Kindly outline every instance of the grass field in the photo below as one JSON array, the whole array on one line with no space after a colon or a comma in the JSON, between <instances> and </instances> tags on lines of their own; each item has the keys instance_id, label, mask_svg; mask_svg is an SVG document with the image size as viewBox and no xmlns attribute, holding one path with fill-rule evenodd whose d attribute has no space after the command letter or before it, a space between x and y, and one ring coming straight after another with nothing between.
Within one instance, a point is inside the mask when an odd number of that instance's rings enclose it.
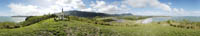
<instances>
[{"instance_id":1,"label":"grass field","mask_svg":"<svg viewBox=\"0 0 200 36\"><path fill-rule=\"evenodd\" d=\"M105 19L101 18L91 19L85 18L73 17L69 17L73 19L71 19L68 21L54 21L54 19L52 18L46 19L36 23L32 24L28 26L24 26L19 28L6 29L4 28L0 29L0 36L200 36L200 30L198 29L191 29L175 27L170 25L171 23L166 22L165 24L165 22L161 23L156 23L140 24L135 22L135 18L134 20L130 20L126 19L122 20L125 22L116 22L112 20L112 17L109 17Z\"/></svg>"}]
</instances>

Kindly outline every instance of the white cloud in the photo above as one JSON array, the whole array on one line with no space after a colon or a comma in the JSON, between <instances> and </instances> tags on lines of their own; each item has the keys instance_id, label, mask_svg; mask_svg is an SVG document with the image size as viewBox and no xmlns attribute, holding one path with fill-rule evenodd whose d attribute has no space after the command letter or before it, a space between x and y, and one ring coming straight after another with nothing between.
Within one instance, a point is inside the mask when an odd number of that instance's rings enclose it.
<instances>
[{"instance_id":1,"label":"white cloud","mask_svg":"<svg viewBox=\"0 0 200 36\"><path fill-rule=\"evenodd\" d=\"M81 11L93 11L93 9L91 8L87 8L80 10Z\"/></svg>"},{"instance_id":2,"label":"white cloud","mask_svg":"<svg viewBox=\"0 0 200 36\"><path fill-rule=\"evenodd\" d=\"M57 0L56 3L56 5L59 5L65 7L72 7L74 9L84 9L85 8L85 4L81 1L83 0Z\"/></svg>"},{"instance_id":3,"label":"white cloud","mask_svg":"<svg viewBox=\"0 0 200 36\"><path fill-rule=\"evenodd\" d=\"M126 5L118 6L117 5L119 4L114 3L116 4L107 4L106 2L102 1L96 1L96 3L92 3L91 5L92 9L93 9L98 12L105 13L113 14L124 13L121 11L125 11L128 10Z\"/></svg>"},{"instance_id":4,"label":"white cloud","mask_svg":"<svg viewBox=\"0 0 200 36\"><path fill-rule=\"evenodd\" d=\"M13 3L9 5L9 8L11 8L11 11L16 15L41 15L51 13L57 13L61 11L61 8L64 8L64 11L74 10L87 11L94 11L104 13L108 13L112 14L115 13L119 13L121 11L126 9L127 11L127 7L126 5L118 6L117 7L118 3L117 5L115 4L107 4L106 2L102 1L98 1L91 3L89 8L86 8L86 6L83 2L82 0L30 0L27 2L30 2L30 4L21 4Z\"/></svg>"},{"instance_id":5,"label":"white cloud","mask_svg":"<svg viewBox=\"0 0 200 36\"><path fill-rule=\"evenodd\" d=\"M178 8L173 8L173 12L184 12L184 9L183 8L177 9Z\"/></svg>"},{"instance_id":6,"label":"white cloud","mask_svg":"<svg viewBox=\"0 0 200 36\"><path fill-rule=\"evenodd\" d=\"M61 8L64 8L65 11L72 10L79 10L86 9L85 6L85 4L81 1L83 0L41 0L43 1L39 0L29 0L30 3L33 3L31 4L19 4L13 3L9 5L9 8L11 8L11 12L12 12L16 15L41 15L49 13L57 13L61 11Z\"/></svg>"},{"instance_id":7,"label":"white cloud","mask_svg":"<svg viewBox=\"0 0 200 36\"><path fill-rule=\"evenodd\" d=\"M133 13L131 14L137 15L150 16L166 16L175 15L172 13L166 12L156 11L148 10L146 11L136 11Z\"/></svg>"},{"instance_id":8,"label":"white cloud","mask_svg":"<svg viewBox=\"0 0 200 36\"><path fill-rule=\"evenodd\" d=\"M149 1L146 0L125 0L124 3L126 3L134 7L135 8L139 8L146 7L147 6L147 2Z\"/></svg>"},{"instance_id":9,"label":"white cloud","mask_svg":"<svg viewBox=\"0 0 200 36\"><path fill-rule=\"evenodd\" d=\"M9 7L11 8L11 12L15 13L16 14L26 15L30 14L28 15L36 14L41 15L39 13L41 12L38 12L38 7L37 6L29 5L16 4L10 4Z\"/></svg>"},{"instance_id":10,"label":"white cloud","mask_svg":"<svg viewBox=\"0 0 200 36\"><path fill-rule=\"evenodd\" d=\"M109 14L122 13L132 12L134 11L130 11L128 10L133 9L127 6L128 5L129 5L135 8L144 8L148 7L157 8L165 11L174 12L182 12L180 13L168 13L166 14L162 12L156 11L157 12L153 11L146 11L146 10L143 12L134 12L134 14L143 15L171 15L171 14L175 15L178 14L176 15L181 14L185 14L186 10L185 12L183 8L171 8L169 4L167 4L159 2L159 0L126 0L120 3L123 3L121 4L117 2L109 3L103 1L99 1L93 2L90 4L89 8L86 8L86 4L84 4L82 0L30 0L28 1L32 4L25 4L13 3L8 6L11 8L11 12L15 14L16 15L41 15L51 13L57 13L61 11L61 8L64 8L64 11L74 10L89 11L94 11L104 13L111 13ZM124 3L126 4L123 4Z\"/></svg>"},{"instance_id":11,"label":"white cloud","mask_svg":"<svg viewBox=\"0 0 200 36\"><path fill-rule=\"evenodd\" d=\"M144 8L149 7L156 8L169 12L184 12L184 9L182 8L172 8L169 6L173 3L170 3L170 2L166 4L164 3L162 3L158 0L125 0L124 3L129 5L135 8Z\"/></svg>"},{"instance_id":12,"label":"white cloud","mask_svg":"<svg viewBox=\"0 0 200 36\"><path fill-rule=\"evenodd\" d=\"M152 7L164 10L165 11L171 11L171 9L169 5L159 2L159 0L125 0L124 3L128 4L133 7L135 8L139 8Z\"/></svg>"}]
</instances>

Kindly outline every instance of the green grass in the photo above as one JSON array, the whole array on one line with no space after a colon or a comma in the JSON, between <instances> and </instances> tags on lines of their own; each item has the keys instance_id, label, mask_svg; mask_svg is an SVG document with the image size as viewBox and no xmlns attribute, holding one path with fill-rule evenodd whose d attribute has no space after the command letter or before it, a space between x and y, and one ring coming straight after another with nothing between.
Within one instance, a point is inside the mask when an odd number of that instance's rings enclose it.
<instances>
[{"instance_id":1,"label":"green grass","mask_svg":"<svg viewBox=\"0 0 200 36\"><path fill-rule=\"evenodd\" d=\"M189 29L178 28L170 26L168 26L157 24L140 24L137 26L102 26L102 28L106 28L114 30L120 33L121 35L126 36L200 36L199 33L200 31L199 30Z\"/></svg>"},{"instance_id":2,"label":"green grass","mask_svg":"<svg viewBox=\"0 0 200 36\"><path fill-rule=\"evenodd\" d=\"M191 29L200 29L200 22L191 22L187 20L179 21L169 20L167 21L157 22L155 23L162 24L167 24L171 26L180 28Z\"/></svg>"},{"instance_id":3,"label":"green grass","mask_svg":"<svg viewBox=\"0 0 200 36\"><path fill-rule=\"evenodd\" d=\"M45 19L43 20L30 25L18 28L6 29L0 29L0 36L200 36L200 29L188 29L176 27L169 25L175 22L172 21L169 21L157 23L141 24L135 23L135 20L131 20L125 19L124 21L126 22L115 22L111 19L113 18L117 18L116 17L112 17L96 18L86 18L70 16L70 20L68 21L54 21L54 19L52 18ZM109 24L110 25L105 25L105 24ZM193 24L197 24L199 23L195 23ZM130 18L133 19L135 18Z\"/></svg>"},{"instance_id":4,"label":"green grass","mask_svg":"<svg viewBox=\"0 0 200 36\"><path fill-rule=\"evenodd\" d=\"M120 17L116 17L120 19L133 20L137 20L144 19L152 17L153 16L118 16Z\"/></svg>"},{"instance_id":5,"label":"green grass","mask_svg":"<svg viewBox=\"0 0 200 36\"><path fill-rule=\"evenodd\" d=\"M0 29L11 29L20 27L20 25L13 22L0 22Z\"/></svg>"},{"instance_id":6,"label":"green grass","mask_svg":"<svg viewBox=\"0 0 200 36\"><path fill-rule=\"evenodd\" d=\"M118 35L113 33L116 33L111 31L112 30L106 29L102 29L97 27L93 24L88 23L84 22L76 21L77 20L65 21L60 21L56 22L52 19L47 19L49 20L44 20L38 23L33 24L29 26L19 28L13 29L1 29L0 31L0 35L3 36L40 36L38 35L47 36L56 36L54 35L58 36L62 36L66 35L71 36L94 36L101 35L108 36L113 35L111 36L116 36Z\"/></svg>"}]
</instances>

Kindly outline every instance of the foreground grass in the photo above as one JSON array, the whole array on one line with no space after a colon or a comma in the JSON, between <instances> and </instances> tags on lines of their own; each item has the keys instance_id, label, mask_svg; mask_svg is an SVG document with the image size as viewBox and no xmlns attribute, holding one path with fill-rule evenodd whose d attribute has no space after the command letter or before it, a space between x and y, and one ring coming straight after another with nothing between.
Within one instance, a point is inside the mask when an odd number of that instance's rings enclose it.
<instances>
[{"instance_id":1,"label":"foreground grass","mask_svg":"<svg viewBox=\"0 0 200 36\"><path fill-rule=\"evenodd\" d=\"M96 25L91 24L78 21L73 20L69 21L60 21L56 22L52 19L47 19L49 20L45 20L38 23L36 23L32 25L24 27L13 29L1 29L0 31L0 35L3 36L118 36L118 34L108 29L103 29L96 27L94 26Z\"/></svg>"},{"instance_id":2,"label":"foreground grass","mask_svg":"<svg viewBox=\"0 0 200 36\"><path fill-rule=\"evenodd\" d=\"M75 17L71 17L70 21L54 21L53 18L46 19L36 23L32 24L31 25L18 28L10 29L0 29L0 36L200 36L200 30L198 29L191 29L179 28L171 26L169 25L171 24L166 24L164 23L160 24L156 23L142 24L136 24L134 20L122 20L126 22L111 22L113 21L111 17L105 19L107 20L101 18L93 19L83 18ZM131 19L130 17L129 19Z\"/></svg>"},{"instance_id":3,"label":"foreground grass","mask_svg":"<svg viewBox=\"0 0 200 36\"><path fill-rule=\"evenodd\" d=\"M199 34L200 32L199 30L189 29L178 28L170 26L163 25L157 24L140 24L142 25L134 26L102 26L102 28L108 28L114 30L118 32L124 36L200 36Z\"/></svg>"}]
</instances>

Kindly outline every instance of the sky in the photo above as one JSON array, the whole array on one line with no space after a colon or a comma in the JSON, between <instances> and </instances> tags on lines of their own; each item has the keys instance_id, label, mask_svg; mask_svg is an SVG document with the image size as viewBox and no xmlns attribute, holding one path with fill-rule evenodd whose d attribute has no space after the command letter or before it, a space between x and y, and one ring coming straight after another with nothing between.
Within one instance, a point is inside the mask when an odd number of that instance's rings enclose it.
<instances>
[{"instance_id":1,"label":"sky","mask_svg":"<svg viewBox=\"0 0 200 36\"><path fill-rule=\"evenodd\" d=\"M153 16L200 16L200 0L0 0L0 16L6 16L23 15L41 15L48 14L57 13L61 12L62 7L64 10L65 11L75 10L84 11L92 11L96 12L101 13L116 14L129 13L136 15Z\"/></svg>"}]
</instances>

